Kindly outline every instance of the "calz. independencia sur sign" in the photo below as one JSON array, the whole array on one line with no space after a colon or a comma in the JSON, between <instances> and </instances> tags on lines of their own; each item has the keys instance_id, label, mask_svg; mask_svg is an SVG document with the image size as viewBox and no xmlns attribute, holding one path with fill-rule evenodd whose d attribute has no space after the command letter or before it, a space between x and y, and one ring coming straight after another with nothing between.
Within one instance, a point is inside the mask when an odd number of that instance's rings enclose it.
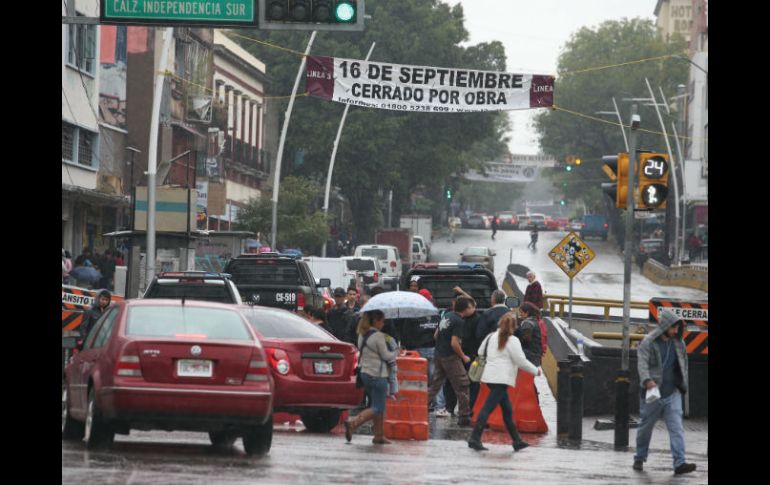
<instances>
[{"instance_id":1,"label":"calz. independencia sur sign","mask_svg":"<svg viewBox=\"0 0 770 485\"><path fill-rule=\"evenodd\" d=\"M404 111L429 112L463 112L502 111L549 107L553 106L554 78L548 75L516 74L512 73L392 64L331 57L308 56L306 73L307 91L312 96L347 104L365 107Z\"/></svg>"}]
</instances>

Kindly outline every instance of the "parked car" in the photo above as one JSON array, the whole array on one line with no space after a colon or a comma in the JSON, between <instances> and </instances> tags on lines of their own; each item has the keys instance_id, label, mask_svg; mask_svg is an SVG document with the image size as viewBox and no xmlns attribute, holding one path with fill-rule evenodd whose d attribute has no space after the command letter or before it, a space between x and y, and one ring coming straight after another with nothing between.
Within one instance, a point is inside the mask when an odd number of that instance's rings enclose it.
<instances>
[{"instance_id":1,"label":"parked car","mask_svg":"<svg viewBox=\"0 0 770 485\"><path fill-rule=\"evenodd\" d=\"M324 278L328 278L330 282L329 288L343 287L347 289L347 282L350 276L343 260L338 257L327 257L309 256L301 259L308 265L308 267L316 279Z\"/></svg>"},{"instance_id":2,"label":"parked car","mask_svg":"<svg viewBox=\"0 0 770 485\"><path fill-rule=\"evenodd\" d=\"M223 273L212 273L200 271L187 271L185 272L161 272L153 279L142 297L148 299L166 298L171 299L187 299L225 303L242 304L241 297L229 274Z\"/></svg>"},{"instance_id":3,"label":"parked car","mask_svg":"<svg viewBox=\"0 0 770 485\"><path fill-rule=\"evenodd\" d=\"M487 228L489 223L487 219L488 215L481 213L474 213L468 218L467 223L468 228L478 229L482 229Z\"/></svg>"},{"instance_id":4,"label":"parked car","mask_svg":"<svg viewBox=\"0 0 770 485\"><path fill-rule=\"evenodd\" d=\"M356 408L363 398L363 390L356 388L355 370L358 352L355 346L339 340L320 327L295 314L283 310L254 306L242 306L241 310L256 332L267 356L268 367L275 384L274 410L300 415L305 427L312 432L328 433L339 421L342 410Z\"/></svg>"},{"instance_id":5,"label":"parked car","mask_svg":"<svg viewBox=\"0 0 770 485\"><path fill-rule=\"evenodd\" d=\"M580 236L582 240L589 236L596 237L600 237L604 240L607 240L608 236L608 230L609 226L607 217L603 215L584 215L582 222L582 226L580 230Z\"/></svg>"},{"instance_id":6,"label":"parked car","mask_svg":"<svg viewBox=\"0 0 770 485\"><path fill-rule=\"evenodd\" d=\"M470 247L464 249L464 251L460 254L462 263L480 263L482 264L491 271L494 272L494 260L495 252L486 247Z\"/></svg>"},{"instance_id":7,"label":"parked car","mask_svg":"<svg viewBox=\"0 0 770 485\"><path fill-rule=\"evenodd\" d=\"M545 226L546 230L553 231L558 230L558 222L550 216L546 216L545 219Z\"/></svg>"},{"instance_id":8,"label":"parked car","mask_svg":"<svg viewBox=\"0 0 770 485\"><path fill-rule=\"evenodd\" d=\"M402 268L400 255L397 247L389 245L361 245L356 248L354 255L356 257L366 256L375 258L380 261L381 269L382 267L383 286L394 289L398 283L402 275Z\"/></svg>"},{"instance_id":9,"label":"parked car","mask_svg":"<svg viewBox=\"0 0 770 485\"><path fill-rule=\"evenodd\" d=\"M668 260L666 250L663 239L644 239L640 241L640 244L635 254L635 259L641 270L644 264L648 259L652 258L662 263L667 264Z\"/></svg>"},{"instance_id":10,"label":"parked car","mask_svg":"<svg viewBox=\"0 0 770 485\"><path fill-rule=\"evenodd\" d=\"M516 217L513 213L509 212L503 212L498 215L498 223L499 229L517 229L518 225L518 222Z\"/></svg>"},{"instance_id":11,"label":"parked car","mask_svg":"<svg viewBox=\"0 0 770 485\"><path fill-rule=\"evenodd\" d=\"M481 264L475 263L420 263L406 274L407 281L413 276L420 276L420 286L429 290L433 297L437 308L442 309L449 308L456 295L453 289L458 285L476 300L478 314L482 313L491 306L490 300L492 292L498 288L496 280L493 273Z\"/></svg>"},{"instance_id":12,"label":"parked car","mask_svg":"<svg viewBox=\"0 0 770 485\"><path fill-rule=\"evenodd\" d=\"M241 436L247 454L263 454L270 450L273 429L272 404L275 397L273 379L269 371L265 352L253 329L236 306L192 300L150 299L133 299L112 304L91 330L80 348L65 368L65 383L62 393L62 440L85 440L87 448L110 446L116 433L127 434L133 429L183 430L208 432L213 446L228 446Z\"/></svg>"},{"instance_id":13,"label":"parked car","mask_svg":"<svg viewBox=\"0 0 770 485\"><path fill-rule=\"evenodd\" d=\"M225 272L230 274L244 301L296 311L304 311L305 304L317 308L323 307L323 299L317 292L315 279L307 263L296 258L284 256L273 253L242 254L230 260L225 267ZM320 287L328 287L331 283L328 278L320 278Z\"/></svg>"},{"instance_id":14,"label":"parked car","mask_svg":"<svg viewBox=\"0 0 770 485\"><path fill-rule=\"evenodd\" d=\"M562 231L567 230L569 223L570 222L568 218L564 217L558 217L557 219L556 217L557 226L558 230Z\"/></svg>"}]
</instances>

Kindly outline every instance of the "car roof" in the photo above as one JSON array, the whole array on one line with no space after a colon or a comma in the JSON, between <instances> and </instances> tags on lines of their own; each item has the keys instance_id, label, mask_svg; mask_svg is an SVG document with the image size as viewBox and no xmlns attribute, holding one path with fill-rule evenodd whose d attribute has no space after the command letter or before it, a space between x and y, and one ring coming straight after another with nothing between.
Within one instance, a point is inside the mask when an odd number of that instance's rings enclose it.
<instances>
[{"instance_id":1,"label":"car roof","mask_svg":"<svg viewBox=\"0 0 770 485\"><path fill-rule=\"evenodd\" d=\"M639 242L644 243L663 243L664 241L664 239L656 238L653 238L649 239L643 239Z\"/></svg>"},{"instance_id":2,"label":"car roof","mask_svg":"<svg viewBox=\"0 0 770 485\"><path fill-rule=\"evenodd\" d=\"M186 299L151 299L133 299L125 300L119 303L124 303L128 307L157 306L173 306L200 307L216 308L232 310L234 306L233 304L220 303L202 300Z\"/></svg>"},{"instance_id":3,"label":"car roof","mask_svg":"<svg viewBox=\"0 0 770 485\"><path fill-rule=\"evenodd\" d=\"M398 249L394 246L390 245L372 244L369 244L371 245L361 245L357 246L357 250L359 248L365 248L384 249Z\"/></svg>"}]
</instances>

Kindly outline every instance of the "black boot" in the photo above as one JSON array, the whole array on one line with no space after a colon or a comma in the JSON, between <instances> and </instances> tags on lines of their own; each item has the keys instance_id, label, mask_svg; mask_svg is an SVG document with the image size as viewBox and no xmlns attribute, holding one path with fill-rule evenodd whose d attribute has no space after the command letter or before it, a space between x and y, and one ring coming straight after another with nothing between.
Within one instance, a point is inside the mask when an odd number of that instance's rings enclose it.
<instances>
[{"instance_id":1,"label":"black boot","mask_svg":"<svg viewBox=\"0 0 770 485\"><path fill-rule=\"evenodd\" d=\"M484 447L481 441L481 437L484 429L484 423L477 422L473 429L470 437L468 441L468 446L473 449L477 451L481 451L488 450L488 448Z\"/></svg>"},{"instance_id":2,"label":"black boot","mask_svg":"<svg viewBox=\"0 0 770 485\"><path fill-rule=\"evenodd\" d=\"M514 423L505 423L506 428L513 441L513 447L516 452L530 446L527 442L523 441Z\"/></svg>"}]
</instances>

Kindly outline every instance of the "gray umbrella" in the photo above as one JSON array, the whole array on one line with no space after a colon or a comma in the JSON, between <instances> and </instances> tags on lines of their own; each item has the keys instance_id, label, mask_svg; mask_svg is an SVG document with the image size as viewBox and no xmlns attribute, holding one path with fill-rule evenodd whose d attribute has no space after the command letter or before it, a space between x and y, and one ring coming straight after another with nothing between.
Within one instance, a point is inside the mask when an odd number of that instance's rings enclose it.
<instances>
[{"instance_id":1,"label":"gray umbrella","mask_svg":"<svg viewBox=\"0 0 770 485\"><path fill-rule=\"evenodd\" d=\"M393 291L379 294L373 297L361 308L360 312L365 312L375 310L382 310L386 319L405 318L417 318L435 315L438 311L429 300L417 293L408 291Z\"/></svg>"}]
</instances>

